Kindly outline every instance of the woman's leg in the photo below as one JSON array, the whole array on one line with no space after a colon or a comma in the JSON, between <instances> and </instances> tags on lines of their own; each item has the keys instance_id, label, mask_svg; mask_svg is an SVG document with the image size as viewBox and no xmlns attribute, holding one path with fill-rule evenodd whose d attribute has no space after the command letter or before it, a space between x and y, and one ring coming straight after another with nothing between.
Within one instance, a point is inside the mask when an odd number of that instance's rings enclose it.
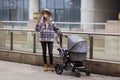
<instances>
[{"instance_id":1,"label":"woman's leg","mask_svg":"<svg viewBox=\"0 0 120 80\"><path fill-rule=\"evenodd\" d=\"M50 62L51 66L53 63L53 42L48 42L48 50Z\"/></svg>"},{"instance_id":2,"label":"woman's leg","mask_svg":"<svg viewBox=\"0 0 120 80\"><path fill-rule=\"evenodd\" d=\"M46 49L47 45L46 47L47 43L45 42L41 42L42 50L43 58L44 64L48 64L47 63L46 51L47 47Z\"/></svg>"}]
</instances>

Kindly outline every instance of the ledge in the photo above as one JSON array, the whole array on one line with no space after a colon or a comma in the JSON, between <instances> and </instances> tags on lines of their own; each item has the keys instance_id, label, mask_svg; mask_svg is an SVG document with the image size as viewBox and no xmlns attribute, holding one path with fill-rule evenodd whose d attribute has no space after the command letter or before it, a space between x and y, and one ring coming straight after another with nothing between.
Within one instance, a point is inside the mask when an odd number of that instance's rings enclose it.
<instances>
[{"instance_id":1,"label":"ledge","mask_svg":"<svg viewBox=\"0 0 120 80\"><path fill-rule=\"evenodd\" d=\"M43 65L42 55L37 53L33 53L23 52L15 51L5 50L7 51L0 50L0 60L10 61L15 62L24 63L34 65L40 66ZM92 73L100 74L105 75L117 76L120 77L120 62L106 61L102 60L88 59L87 60L87 64L89 67ZM55 65L57 63L61 63L62 61L63 60L59 57L55 55L54 56L54 61Z\"/></svg>"}]
</instances>

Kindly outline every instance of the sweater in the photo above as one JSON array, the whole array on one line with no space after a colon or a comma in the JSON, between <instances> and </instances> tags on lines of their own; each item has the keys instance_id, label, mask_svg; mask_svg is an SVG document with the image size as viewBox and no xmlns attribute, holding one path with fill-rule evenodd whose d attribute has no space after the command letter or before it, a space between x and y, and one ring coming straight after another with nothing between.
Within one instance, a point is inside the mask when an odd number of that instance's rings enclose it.
<instances>
[{"instance_id":1,"label":"sweater","mask_svg":"<svg viewBox=\"0 0 120 80\"><path fill-rule=\"evenodd\" d=\"M61 35L62 34L60 30L59 31L59 27L58 29L54 23L52 23L52 21L48 23L44 22L43 22L38 25L36 25L36 29L35 27L36 31L39 31L40 33L39 41L44 42L53 42L54 40L54 32L58 34L59 35Z\"/></svg>"}]
</instances>

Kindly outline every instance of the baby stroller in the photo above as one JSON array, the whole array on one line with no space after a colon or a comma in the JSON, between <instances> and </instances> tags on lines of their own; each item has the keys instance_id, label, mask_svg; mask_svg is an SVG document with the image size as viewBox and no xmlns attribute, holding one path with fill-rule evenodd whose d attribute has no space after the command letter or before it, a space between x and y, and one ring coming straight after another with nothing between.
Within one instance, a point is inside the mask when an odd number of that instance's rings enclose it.
<instances>
[{"instance_id":1,"label":"baby stroller","mask_svg":"<svg viewBox=\"0 0 120 80\"><path fill-rule=\"evenodd\" d=\"M56 64L55 68L55 72L60 75L61 73L62 75L63 70L67 71L70 70L75 73L76 77L80 77L80 70L84 71L88 77L89 75L90 77L91 72L90 74L90 71L87 66L85 62L86 60L88 49L86 40L85 42L81 37L74 35L68 36L64 35L67 39L68 40L67 49L61 47L63 46L60 46L60 42L59 40L60 36L57 36L56 38L58 45L59 43L59 48L57 49L59 52L60 57L64 60L62 61L64 62Z\"/></svg>"}]
</instances>

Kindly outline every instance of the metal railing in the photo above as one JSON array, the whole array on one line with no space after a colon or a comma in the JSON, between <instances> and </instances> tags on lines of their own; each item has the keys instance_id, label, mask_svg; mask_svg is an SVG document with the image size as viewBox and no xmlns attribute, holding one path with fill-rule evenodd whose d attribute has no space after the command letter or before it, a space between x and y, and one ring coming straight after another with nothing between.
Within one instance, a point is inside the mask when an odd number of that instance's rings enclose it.
<instances>
[{"instance_id":1,"label":"metal railing","mask_svg":"<svg viewBox=\"0 0 120 80\"><path fill-rule=\"evenodd\" d=\"M96 32L97 30L97 32L102 30L103 31L104 31L106 23L89 23L75 22L55 22L58 26L59 27L63 30L67 30L70 31L68 30L77 31L75 30L84 32L87 31L92 32ZM16 28L25 29L26 28L28 23L30 22L28 21L2 21L3 25L4 23L4 28L13 28L11 29L15 28L18 29Z\"/></svg>"},{"instance_id":2,"label":"metal railing","mask_svg":"<svg viewBox=\"0 0 120 80\"><path fill-rule=\"evenodd\" d=\"M4 23L4 28L17 28L15 27L19 28L18 27L22 29L23 28L27 27L28 21L2 21L3 25Z\"/></svg>"},{"instance_id":3,"label":"metal railing","mask_svg":"<svg viewBox=\"0 0 120 80\"><path fill-rule=\"evenodd\" d=\"M120 34L116 33L105 33L91 32L83 32L69 31L62 31L62 33L68 35L75 34L80 35L84 35L88 36L89 44L89 58L92 59L94 58L93 54L94 56L94 49L93 51L94 47L94 37L97 36L103 36L101 37L108 36L112 36L116 37L114 36L119 37L120 35ZM9 32L10 36L9 34L10 40L9 38L10 42L9 46L10 45L9 47L11 47L8 49L13 50L14 50L15 46L14 48L14 37L15 37L14 33L19 32L30 32L32 34L32 38L30 38L32 41L33 42L29 44L32 44L32 52L35 53L36 53L37 38L38 32L34 31L36 30L30 29L23 29L25 30L21 29L6 29L2 28L1 27L0 32L7 32L5 31ZM62 42L66 40L63 40L62 36L61 38L60 42L61 40L61 45L65 45L63 43L65 42ZM29 35L26 35L27 38ZM6 34L3 35L6 36Z\"/></svg>"}]
</instances>

